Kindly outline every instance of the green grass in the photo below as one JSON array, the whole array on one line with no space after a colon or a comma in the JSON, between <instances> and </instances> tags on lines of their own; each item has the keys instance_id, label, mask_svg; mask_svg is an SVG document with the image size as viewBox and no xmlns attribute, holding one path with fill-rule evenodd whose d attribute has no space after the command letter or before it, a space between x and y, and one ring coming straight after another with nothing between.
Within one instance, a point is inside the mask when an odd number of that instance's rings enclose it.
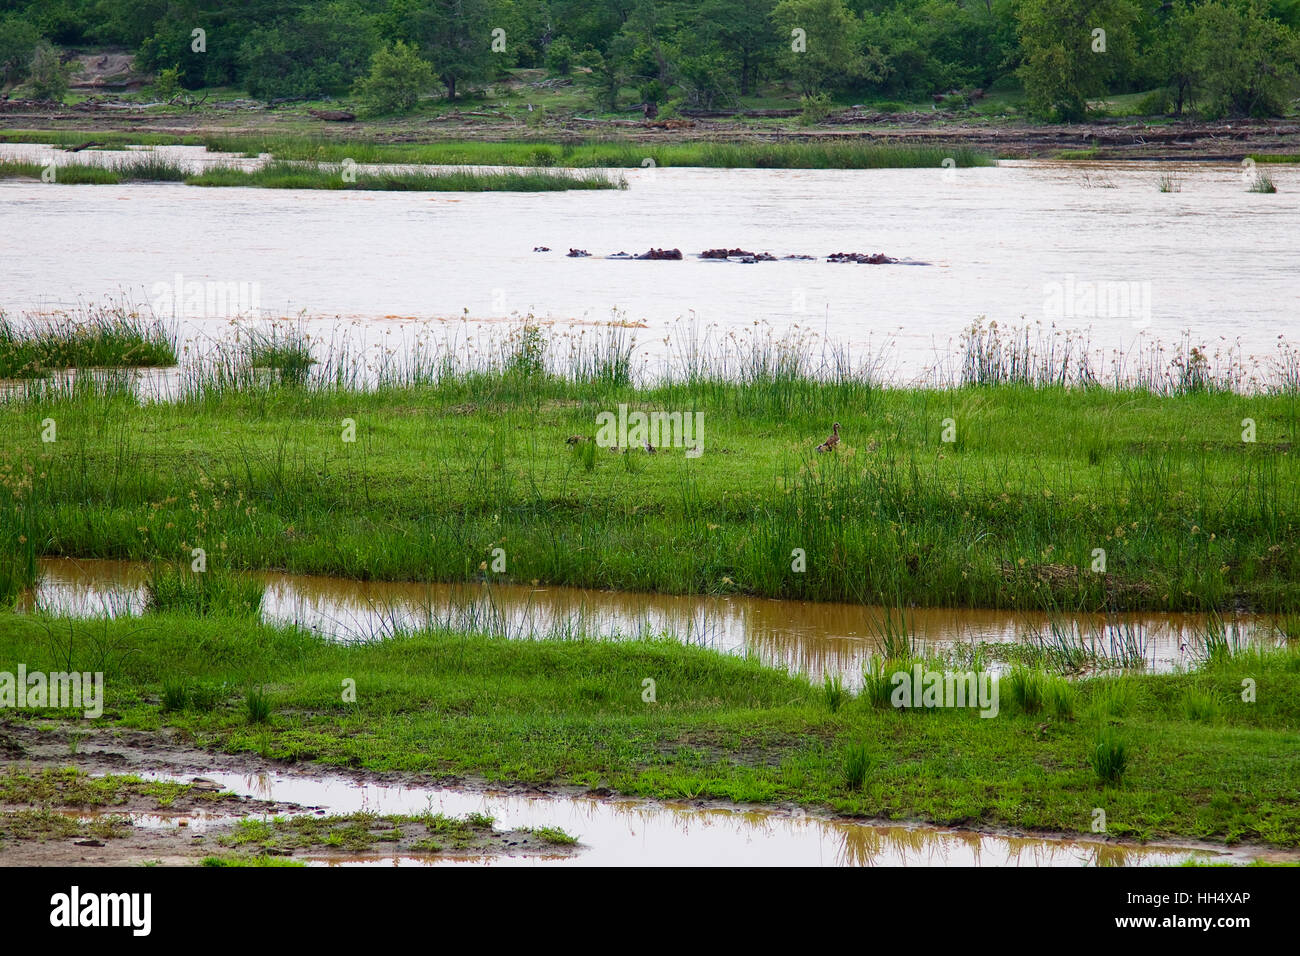
<instances>
[{"instance_id":1,"label":"green grass","mask_svg":"<svg viewBox=\"0 0 1300 956\"><path fill-rule=\"evenodd\" d=\"M256 855L224 854L226 855L211 855L203 858L200 865L207 867L305 867L307 863L277 856Z\"/></svg>"},{"instance_id":2,"label":"green grass","mask_svg":"<svg viewBox=\"0 0 1300 956\"><path fill-rule=\"evenodd\" d=\"M59 164L55 169L53 183L68 185L112 185L130 182L182 182L188 186L385 191L429 191L444 192L521 191L525 192L627 188L624 178L595 171L572 173L557 170L531 169L524 171L485 171L481 170L368 172L348 169L342 165L310 165L279 160L249 171L233 166L210 168L192 175L184 167L146 154L103 166L75 163ZM32 162L0 161L0 179L41 177L45 167Z\"/></svg>"},{"instance_id":3,"label":"green grass","mask_svg":"<svg viewBox=\"0 0 1300 956\"><path fill-rule=\"evenodd\" d=\"M938 147L872 143L868 141L791 143L677 143L657 145L608 142L561 144L542 142L449 142L408 144L342 143L323 139L215 137L208 140L209 150L251 153L269 152L280 160L310 160L318 162L401 163L436 165L630 168L646 166L646 159L661 167L862 169L913 167L941 167L944 158L952 158L959 167L995 165L992 157L968 147Z\"/></svg>"},{"instance_id":4,"label":"green grass","mask_svg":"<svg viewBox=\"0 0 1300 956\"><path fill-rule=\"evenodd\" d=\"M140 155L119 159L105 166L96 165L80 162L57 162L53 169L53 183L68 185L112 185L130 182L183 182L189 174L184 167L165 159L146 153ZM47 167L35 162L0 160L0 180L14 178L42 178Z\"/></svg>"},{"instance_id":5,"label":"green grass","mask_svg":"<svg viewBox=\"0 0 1300 956\"><path fill-rule=\"evenodd\" d=\"M325 361L301 384L194 385L178 403L140 403L123 393L48 394L0 402L0 546L20 557L19 587L33 575L36 555L125 558L189 567L195 547L226 569L274 569L380 580L507 581L680 593L731 593L872 604L1042 608L1199 610L1243 608L1294 613L1300 603L1300 470L1295 453L1300 402L1292 390L1239 395L1205 378L1144 389L998 383L954 389L880 388L864 375L830 370L822 378L753 356L731 356L728 378L699 368L641 388L627 384L624 358L606 351L572 378L547 373L546 345L532 342L488 368L455 371L436 363L426 375L393 379L368 392L335 383L338 367ZM597 415L625 403L644 410L700 412L706 425L703 456L688 460L680 448L619 453L568 437L595 435ZM906 627L882 625L887 656L909 656ZM842 443L834 455L814 454L831 421L842 422ZM1063 647L1062 654L1087 667L1092 649ZM504 574L487 567L496 547L508 553ZM55 420L59 440L44 443L40 422ZM1245 417L1257 423L1257 442L1240 440ZM1091 570L1097 548L1106 551L1106 573ZM945 419L956 421L957 442L943 441ZM806 569L794 570L795 548L806 553Z\"/></svg>"},{"instance_id":6,"label":"green grass","mask_svg":"<svg viewBox=\"0 0 1300 956\"><path fill-rule=\"evenodd\" d=\"M151 798L160 810L172 805L179 796L186 795L200 800L215 801L221 798L220 794L210 791L194 791L192 785L165 781L148 781L131 775L111 775L95 776L72 767L38 769L12 765L0 770L0 802L7 805L36 804L52 807L98 809L122 805L135 796Z\"/></svg>"},{"instance_id":7,"label":"green grass","mask_svg":"<svg viewBox=\"0 0 1300 956\"><path fill-rule=\"evenodd\" d=\"M571 835L559 827L537 827L530 831L545 842L560 846L575 846L578 842L578 838Z\"/></svg>"},{"instance_id":8,"label":"green grass","mask_svg":"<svg viewBox=\"0 0 1300 956\"><path fill-rule=\"evenodd\" d=\"M992 720L966 709L894 710L855 700L829 714L819 686L748 660L670 641L512 641L446 630L357 645L335 645L295 630L242 621L159 614L148 619L59 623L60 646L71 646L75 668L103 659L107 723L148 733L166 727L198 746L281 761L315 761L325 766L546 786L604 787L634 796L715 799L956 825L1088 832L1103 786L1111 836L1201 838L1300 846L1300 808L1292 798L1300 764L1300 652L1230 655L1196 673L1088 679L1074 683L1081 713L1091 714L1113 686L1134 685L1130 708L1104 722L1125 745L1121 786L1103 783L1093 764L1104 754L1103 771L1119 766L1114 742L1099 738L1097 721L1004 709ZM163 681L274 687L278 713L271 723L249 724L238 699L209 712L164 710L159 700ZM9 614L0 619L0 671L54 664L48 618ZM1221 696L1224 711L1215 725L1188 719L1183 702L1190 686ZM344 678L356 679L357 702L343 702L339 690ZM1242 679L1258 681L1257 702L1241 701ZM657 703L642 701L642 679L657 679Z\"/></svg>"},{"instance_id":9,"label":"green grass","mask_svg":"<svg viewBox=\"0 0 1300 956\"><path fill-rule=\"evenodd\" d=\"M864 743L849 744L845 749L843 760L843 771L845 785L851 790L861 790L865 783L867 775L873 762L870 748Z\"/></svg>"},{"instance_id":10,"label":"green grass","mask_svg":"<svg viewBox=\"0 0 1300 956\"><path fill-rule=\"evenodd\" d=\"M1258 172L1251 184L1248 191L1254 193L1272 194L1278 191L1276 186L1271 177L1262 172Z\"/></svg>"},{"instance_id":11,"label":"green grass","mask_svg":"<svg viewBox=\"0 0 1300 956\"><path fill-rule=\"evenodd\" d=\"M1128 767L1130 751L1124 740L1110 727L1104 727L1098 731L1094 744L1089 754L1089 762L1100 780L1109 784L1117 784L1121 782Z\"/></svg>"},{"instance_id":12,"label":"green grass","mask_svg":"<svg viewBox=\"0 0 1300 956\"><path fill-rule=\"evenodd\" d=\"M625 180L596 172L575 174L539 169L516 172L463 170L441 172L405 171L374 172L350 170L341 165L306 166L288 162L274 162L250 171L234 167L212 168L185 179L188 186L383 191L416 191L461 192L505 191L528 192L626 188Z\"/></svg>"},{"instance_id":13,"label":"green grass","mask_svg":"<svg viewBox=\"0 0 1300 956\"><path fill-rule=\"evenodd\" d=\"M507 166L573 168L633 168L645 166L647 159L662 167L863 169L884 168L939 168L948 157L959 167L990 166L997 162L992 155L964 146L937 147L909 144L880 144L865 139L833 142L763 143L702 142L647 144L592 138L577 143L544 138L498 142L469 140L422 143L380 143L368 141L344 141L315 134L232 134L186 135L96 133L94 140L116 147L136 143L154 145L204 145L211 152L226 152L252 157L269 152L276 160L339 164L347 160L360 164L409 164L463 166ZM73 146L86 141L87 135L57 131L0 131L0 142L50 143ZM226 177L225 171L212 171L214 181ZM358 184L350 188L365 188L358 173ZM288 168L276 178L288 177Z\"/></svg>"},{"instance_id":14,"label":"green grass","mask_svg":"<svg viewBox=\"0 0 1300 956\"><path fill-rule=\"evenodd\" d=\"M245 716L249 724L265 724L270 720L273 710L270 698L263 687L250 686L245 694L244 701Z\"/></svg>"},{"instance_id":15,"label":"green grass","mask_svg":"<svg viewBox=\"0 0 1300 956\"><path fill-rule=\"evenodd\" d=\"M111 368L171 366L177 363L175 335L162 321L117 307L92 307L77 314L61 313L34 316L19 320L0 313L0 379L44 376L52 371L74 368Z\"/></svg>"}]
</instances>

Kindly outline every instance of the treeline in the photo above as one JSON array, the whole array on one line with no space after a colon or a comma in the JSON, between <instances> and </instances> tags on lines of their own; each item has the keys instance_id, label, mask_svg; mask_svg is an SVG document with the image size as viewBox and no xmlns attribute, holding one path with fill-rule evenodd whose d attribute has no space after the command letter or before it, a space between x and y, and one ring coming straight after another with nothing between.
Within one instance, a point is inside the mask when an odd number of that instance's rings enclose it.
<instances>
[{"instance_id":1,"label":"treeline","mask_svg":"<svg viewBox=\"0 0 1300 956\"><path fill-rule=\"evenodd\" d=\"M1032 112L1050 119L1083 117L1089 97L1153 90L1145 111L1264 116L1287 112L1300 87L1300 0L243 0L0 0L0 74L10 86L29 77L34 62L49 71L49 46L123 46L135 52L137 65L188 88L235 85L260 98L309 97L366 90L380 106L410 106L424 82L438 83L449 97L510 67L540 67L564 76L581 67L597 104L608 111L631 104L625 90L636 89L637 101L705 108L728 106L775 83L804 95L914 100L952 89L1024 88Z\"/></svg>"}]
</instances>

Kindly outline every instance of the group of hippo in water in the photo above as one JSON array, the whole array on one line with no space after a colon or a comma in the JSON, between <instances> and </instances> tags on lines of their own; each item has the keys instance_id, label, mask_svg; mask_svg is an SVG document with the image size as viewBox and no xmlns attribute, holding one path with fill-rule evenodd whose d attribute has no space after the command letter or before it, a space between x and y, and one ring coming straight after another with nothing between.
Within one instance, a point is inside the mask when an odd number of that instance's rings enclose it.
<instances>
[{"instance_id":1,"label":"group of hippo in water","mask_svg":"<svg viewBox=\"0 0 1300 956\"><path fill-rule=\"evenodd\" d=\"M807 255L787 255L779 258L767 252L755 253L739 248L717 248L698 253L697 258L705 260L730 261L745 263L798 260L814 261L818 257ZM836 252L827 257L827 261L841 263L878 264L928 264L895 259L881 253L869 254L853 252ZM602 257L608 259L665 260L681 260L685 257L679 249L666 249L652 248L639 256L621 252ZM566 256L572 258L589 258L593 255L586 250L570 248ZM551 252L549 247L540 246L534 248L533 252L542 253Z\"/></svg>"}]
</instances>

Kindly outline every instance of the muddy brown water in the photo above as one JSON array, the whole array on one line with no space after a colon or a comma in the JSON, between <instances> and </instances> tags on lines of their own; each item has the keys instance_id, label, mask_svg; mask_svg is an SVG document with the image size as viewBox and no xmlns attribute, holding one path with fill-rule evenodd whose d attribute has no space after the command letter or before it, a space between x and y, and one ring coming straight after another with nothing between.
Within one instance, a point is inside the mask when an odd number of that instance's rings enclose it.
<instances>
[{"instance_id":1,"label":"muddy brown water","mask_svg":"<svg viewBox=\"0 0 1300 956\"><path fill-rule=\"evenodd\" d=\"M754 655L766 663L819 680L826 674L839 675L852 689L861 685L863 666L880 648L878 627L886 612L871 606L778 600L740 596L681 596L554 587L353 581L328 577L266 572L256 575L266 586L262 615L269 623L294 624L339 641L379 640L402 631L435 624L518 637L551 636L621 637L668 634L682 641L730 653ZM140 563L81 559L46 559L41 562L41 581L26 606L81 616L143 613L148 568ZM1096 615L1067 615L1054 620L1109 659L1131 652L1149 669L1162 672L1192 666L1197 660L1197 630L1204 618L1188 614L1127 614L1113 618ZM1004 643L1042 638L1050 644L1048 616L1040 613L973 609L921 608L908 610L905 623L916 642L936 652L961 644ZM1269 623L1245 617L1235 622L1243 639L1272 639Z\"/></svg>"},{"instance_id":2,"label":"muddy brown water","mask_svg":"<svg viewBox=\"0 0 1300 956\"><path fill-rule=\"evenodd\" d=\"M534 795L365 783L341 777L218 772L205 775L236 794L340 814L364 811L382 814L440 813L458 817L477 812L492 816L498 829L558 827L579 840L582 852L566 857L522 857L460 858L437 856L368 856L329 865L451 865L732 866L1118 866L1173 865L1192 859L1244 862L1254 857L1251 849L1225 849L1193 844L1134 844L1095 839L995 834L920 825L865 822L749 808L722 807L629 799Z\"/></svg>"},{"instance_id":3,"label":"muddy brown water","mask_svg":"<svg viewBox=\"0 0 1300 956\"><path fill-rule=\"evenodd\" d=\"M562 326L604 321L616 313L644 326L639 353L656 362L672 357L662 338L684 317L715 329L714 342L763 322L778 334L808 329L861 354L892 342L883 362L907 381L949 354L949 343L978 316L1090 330L1094 348L1128 354L1141 335L1174 344L1184 330L1212 347L1238 338L1249 354L1272 355L1277 334L1293 330L1300 289L1294 278L1294 236L1300 233L1300 165L1262 166L1278 185L1275 195L1248 192L1249 171L1234 163L1103 163L1012 161L975 169L797 170L658 168L624 170L629 190L543 193L402 193L185 187L174 183L71 187L24 180L0 183L0 249L5 266L5 305L11 312L62 308L118 296L149 305L181 275L187 282L256 284L260 313L299 317L321 343L349 342L374 354L411 348L416 334L462 336L460 318L489 323L530 314ZM1087 306L1058 313L1047 292L1069 284L1139 284L1146 315ZM818 257L804 262L610 261L604 255L675 247L689 253L722 246ZM121 160L123 151L89 151L73 156L36 144L3 144L0 158L108 163ZM207 313L181 315L182 341L196 345L229 335L233 309ZM846 250L933 263L925 268L834 264L823 257ZM193 167L247 161L204 153L200 147L165 147L158 153ZM1161 193L1159 180L1174 175L1179 191ZM589 260L564 257L571 246L591 251Z\"/></svg>"}]
</instances>

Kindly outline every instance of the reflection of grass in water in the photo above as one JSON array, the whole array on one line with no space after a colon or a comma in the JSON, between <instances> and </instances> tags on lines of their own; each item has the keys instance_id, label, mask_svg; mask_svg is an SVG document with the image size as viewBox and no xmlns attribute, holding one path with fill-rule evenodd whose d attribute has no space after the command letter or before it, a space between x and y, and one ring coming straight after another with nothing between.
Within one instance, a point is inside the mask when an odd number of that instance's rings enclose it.
<instances>
[{"instance_id":1,"label":"reflection of grass in water","mask_svg":"<svg viewBox=\"0 0 1300 956\"><path fill-rule=\"evenodd\" d=\"M146 609L151 612L172 612L181 611L200 616L256 617L260 613L265 587L261 582L252 577L215 569L199 572L156 564L151 567L146 587Z\"/></svg>"}]
</instances>

